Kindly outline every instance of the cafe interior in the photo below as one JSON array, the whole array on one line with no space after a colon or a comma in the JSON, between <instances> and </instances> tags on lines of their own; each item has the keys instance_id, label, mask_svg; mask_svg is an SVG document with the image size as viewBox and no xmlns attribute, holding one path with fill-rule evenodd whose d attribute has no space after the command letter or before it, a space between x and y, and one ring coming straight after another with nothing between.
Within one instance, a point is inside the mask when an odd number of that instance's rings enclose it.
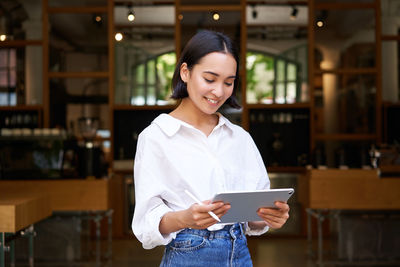
<instances>
[{"instance_id":1,"label":"cafe interior","mask_svg":"<svg viewBox=\"0 0 400 267\"><path fill-rule=\"evenodd\" d=\"M158 114L171 112L177 104L171 97L171 82L176 63L185 44L198 31L209 29L224 32L234 41L240 53L238 98L241 110L224 106L218 111L249 132L257 146L268 172L272 188L293 188L296 193L289 199L290 217L282 229L270 230L264 235L247 237L254 266L400 266L400 1L392 0L0 0L0 266L159 266L164 247L145 250L131 231L131 222L135 207L134 160L138 135Z\"/></svg>"}]
</instances>

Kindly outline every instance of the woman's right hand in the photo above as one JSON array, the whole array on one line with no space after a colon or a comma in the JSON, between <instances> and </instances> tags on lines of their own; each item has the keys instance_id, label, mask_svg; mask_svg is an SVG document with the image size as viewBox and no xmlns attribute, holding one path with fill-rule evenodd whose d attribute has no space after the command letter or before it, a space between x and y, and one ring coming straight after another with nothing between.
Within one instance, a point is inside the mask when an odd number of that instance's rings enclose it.
<instances>
[{"instance_id":1,"label":"woman's right hand","mask_svg":"<svg viewBox=\"0 0 400 267\"><path fill-rule=\"evenodd\" d=\"M205 229L211 226L217 222L215 219L208 214L208 211L213 211L220 219L231 208L230 204L225 204L222 202L217 202L213 203L209 200L207 201L203 201L203 205L195 204L192 205L187 209L179 211L175 211L166 213L161 219L159 226L159 230L161 234L169 234L185 228L201 229Z\"/></svg>"},{"instance_id":2,"label":"woman's right hand","mask_svg":"<svg viewBox=\"0 0 400 267\"><path fill-rule=\"evenodd\" d=\"M207 212L211 211L215 214L220 218L229 210L231 206L222 202L216 202L212 203L209 199L208 201L203 201L203 205L196 204L196 203L191 206L187 209L182 212L181 215L180 220L184 227L182 228L203 229L207 228L218 222Z\"/></svg>"}]
</instances>

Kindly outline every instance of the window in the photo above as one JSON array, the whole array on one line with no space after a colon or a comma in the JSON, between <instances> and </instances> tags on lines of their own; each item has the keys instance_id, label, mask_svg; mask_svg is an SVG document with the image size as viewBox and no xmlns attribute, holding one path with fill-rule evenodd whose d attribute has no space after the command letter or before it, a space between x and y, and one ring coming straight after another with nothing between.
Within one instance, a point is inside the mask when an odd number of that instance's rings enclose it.
<instances>
[{"instance_id":1,"label":"window","mask_svg":"<svg viewBox=\"0 0 400 267\"><path fill-rule=\"evenodd\" d=\"M16 79L17 73L16 75L17 70L16 61L16 49L0 49L0 106L16 105L16 83L17 85Z\"/></svg>"},{"instance_id":2,"label":"window","mask_svg":"<svg viewBox=\"0 0 400 267\"><path fill-rule=\"evenodd\" d=\"M288 103L293 103L299 101L300 94L299 93L300 88L299 75L299 64L284 57L272 55L266 53L251 51L246 54L247 64L246 68L247 72L247 103L263 103L268 104L277 103L281 104Z\"/></svg>"},{"instance_id":3,"label":"window","mask_svg":"<svg viewBox=\"0 0 400 267\"><path fill-rule=\"evenodd\" d=\"M293 103L299 101L300 95L299 64L292 60L279 56L275 56L259 52L247 52L247 103L263 103L267 104L276 103ZM131 101L130 105L161 105L168 104L169 98L171 94L171 84L173 73L175 69L176 57L174 52L169 52L158 56L141 58L142 60L136 60L132 68Z\"/></svg>"},{"instance_id":4,"label":"window","mask_svg":"<svg viewBox=\"0 0 400 267\"><path fill-rule=\"evenodd\" d=\"M140 63L133 66L132 92L131 103L133 105L164 105L169 103L169 98L172 92L171 89L171 84L173 73L175 69L176 59L175 52L169 52L161 55L146 59Z\"/></svg>"}]
</instances>

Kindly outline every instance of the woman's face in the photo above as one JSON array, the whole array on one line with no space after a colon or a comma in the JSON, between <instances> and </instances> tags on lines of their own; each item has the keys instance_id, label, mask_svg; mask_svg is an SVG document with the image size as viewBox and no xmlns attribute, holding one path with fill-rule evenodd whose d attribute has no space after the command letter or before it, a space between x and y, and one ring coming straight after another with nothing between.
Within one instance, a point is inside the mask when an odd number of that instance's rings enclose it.
<instances>
[{"instance_id":1,"label":"woman's face","mask_svg":"<svg viewBox=\"0 0 400 267\"><path fill-rule=\"evenodd\" d=\"M183 81L187 83L188 98L193 104L197 108L204 113L209 114L214 114L232 94L234 86L234 82L236 77L236 73L237 63L233 56L229 53L214 52L208 54L202 58L198 63L193 66L192 70L188 70L186 63L183 63L181 67L181 77Z\"/></svg>"}]
</instances>

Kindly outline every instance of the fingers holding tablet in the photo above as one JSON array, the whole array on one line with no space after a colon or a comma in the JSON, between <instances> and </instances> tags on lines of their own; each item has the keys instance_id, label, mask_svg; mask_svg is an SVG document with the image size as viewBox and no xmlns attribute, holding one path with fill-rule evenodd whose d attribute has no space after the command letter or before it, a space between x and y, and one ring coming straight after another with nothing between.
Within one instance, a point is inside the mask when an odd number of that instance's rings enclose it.
<instances>
[{"instance_id":1,"label":"fingers holding tablet","mask_svg":"<svg viewBox=\"0 0 400 267\"><path fill-rule=\"evenodd\" d=\"M284 202L278 201L276 201L274 205L278 208L269 208L265 207L261 208L258 209L257 213L267 224L270 228L277 229L281 228L286 222L288 220L289 216L289 212L290 208L288 204Z\"/></svg>"}]
</instances>

